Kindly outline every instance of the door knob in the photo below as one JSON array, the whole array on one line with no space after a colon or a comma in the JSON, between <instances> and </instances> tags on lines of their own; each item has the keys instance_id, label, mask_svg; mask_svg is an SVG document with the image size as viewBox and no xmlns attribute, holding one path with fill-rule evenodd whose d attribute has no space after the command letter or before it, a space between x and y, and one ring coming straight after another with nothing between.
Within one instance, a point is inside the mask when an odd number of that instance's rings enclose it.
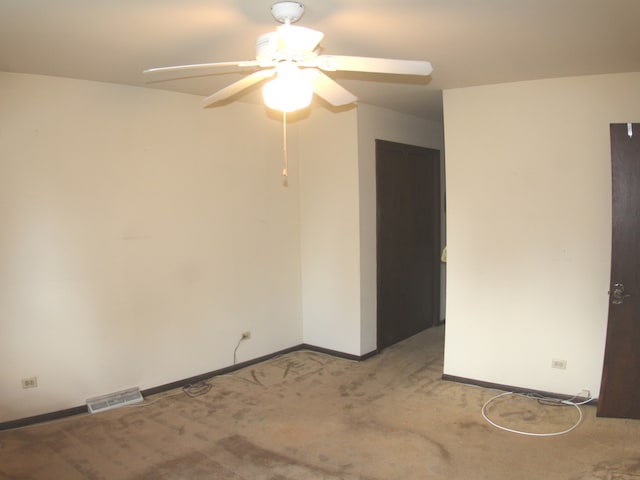
<instances>
[{"instance_id":1,"label":"door knob","mask_svg":"<svg viewBox=\"0 0 640 480\"><path fill-rule=\"evenodd\" d=\"M626 294L624 285L620 283L617 283L613 286L613 290L610 292L612 296L612 304L622 304L625 298L631 297L631 294Z\"/></svg>"}]
</instances>

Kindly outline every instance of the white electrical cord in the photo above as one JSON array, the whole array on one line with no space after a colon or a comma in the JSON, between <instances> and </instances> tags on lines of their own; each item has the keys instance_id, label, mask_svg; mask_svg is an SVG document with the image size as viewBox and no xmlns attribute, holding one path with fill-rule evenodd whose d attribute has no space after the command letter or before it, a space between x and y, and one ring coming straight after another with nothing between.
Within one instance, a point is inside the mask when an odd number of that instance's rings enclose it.
<instances>
[{"instance_id":1,"label":"white electrical cord","mask_svg":"<svg viewBox=\"0 0 640 480\"><path fill-rule=\"evenodd\" d=\"M583 418L583 414L580 405L584 404L591 400L591 398L581 403L574 403L569 400L564 400L552 399L562 405L573 406L578 410L579 417L576 423L568 429L561 431L549 433L535 433L522 431L502 426L489 419L486 413L487 406L495 400L501 397L509 395L520 395L529 398L536 398L524 395L513 393L515 392L504 392L491 398L483 405L481 412L484 419L496 428L509 432L529 436L542 437L546 437L562 435L568 433L576 428L581 422ZM545 397L540 399L545 400Z\"/></svg>"}]
</instances>

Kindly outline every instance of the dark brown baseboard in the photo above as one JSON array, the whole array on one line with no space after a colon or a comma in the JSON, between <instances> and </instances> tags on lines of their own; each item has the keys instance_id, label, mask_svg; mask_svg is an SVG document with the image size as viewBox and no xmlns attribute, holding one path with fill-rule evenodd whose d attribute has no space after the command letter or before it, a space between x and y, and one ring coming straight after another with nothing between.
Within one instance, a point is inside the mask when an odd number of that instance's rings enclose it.
<instances>
[{"instance_id":1,"label":"dark brown baseboard","mask_svg":"<svg viewBox=\"0 0 640 480\"><path fill-rule=\"evenodd\" d=\"M54 412L47 413L0 423L0 431L13 429L60 419L79 414L87 413L87 407L86 406L80 406Z\"/></svg>"},{"instance_id":2,"label":"dark brown baseboard","mask_svg":"<svg viewBox=\"0 0 640 480\"><path fill-rule=\"evenodd\" d=\"M278 356L302 350L308 350L350 360L363 361L377 354L377 349L362 356L358 356L307 344L301 344L250 360L216 370L166 384L146 389L141 391L142 396L148 396L179 388L192 384L204 381L213 377L230 373L237 370L266 361ZM0 431L14 429L60 419L79 414L87 413L87 407L85 405L19 419L4 422L0 422Z\"/></svg>"},{"instance_id":3,"label":"dark brown baseboard","mask_svg":"<svg viewBox=\"0 0 640 480\"><path fill-rule=\"evenodd\" d=\"M300 350L300 345L282 350L250 360L209 372L194 376L141 391L143 396L148 396L183 387L192 384L204 381L213 377L230 373L237 370L266 361L278 356Z\"/></svg>"},{"instance_id":4,"label":"dark brown baseboard","mask_svg":"<svg viewBox=\"0 0 640 480\"><path fill-rule=\"evenodd\" d=\"M359 361L363 361L374 356L379 353L377 349L370 352L364 355L360 356L355 355L315 346L307 344L301 344L296 350L308 350L329 355L340 358L350 360Z\"/></svg>"},{"instance_id":5,"label":"dark brown baseboard","mask_svg":"<svg viewBox=\"0 0 640 480\"><path fill-rule=\"evenodd\" d=\"M441 376L442 380L472 385L484 388L493 389L509 392L525 394L535 394L547 397L566 399L570 398L570 395L556 393L513 386L493 383L462 377L445 374ZM579 403L589 399L581 397L576 397L574 402ZM597 405L597 399L593 399L587 403L590 405Z\"/></svg>"}]
</instances>

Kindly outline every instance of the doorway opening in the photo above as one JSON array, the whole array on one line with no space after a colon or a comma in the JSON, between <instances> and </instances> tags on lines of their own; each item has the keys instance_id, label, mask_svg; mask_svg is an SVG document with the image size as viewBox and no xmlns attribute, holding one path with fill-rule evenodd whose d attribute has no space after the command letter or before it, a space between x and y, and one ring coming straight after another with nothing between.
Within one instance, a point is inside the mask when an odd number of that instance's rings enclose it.
<instances>
[{"instance_id":1,"label":"doorway opening","mask_svg":"<svg viewBox=\"0 0 640 480\"><path fill-rule=\"evenodd\" d=\"M442 322L441 311L441 297L444 266L441 262L443 240L441 223L443 216L441 196L442 186L440 150L380 140L376 140L377 259L377 347L381 350Z\"/></svg>"}]
</instances>

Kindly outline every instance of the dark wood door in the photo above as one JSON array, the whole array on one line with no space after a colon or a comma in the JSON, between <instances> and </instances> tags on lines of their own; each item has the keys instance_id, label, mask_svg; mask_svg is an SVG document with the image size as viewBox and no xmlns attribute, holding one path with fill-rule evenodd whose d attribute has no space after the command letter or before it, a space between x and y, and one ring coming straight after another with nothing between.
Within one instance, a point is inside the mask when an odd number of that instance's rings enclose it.
<instances>
[{"instance_id":1,"label":"dark wood door","mask_svg":"<svg viewBox=\"0 0 640 480\"><path fill-rule=\"evenodd\" d=\"M597 410L597 416L640 419L640 124L612 124L610 128L611 140L613 206L612 223L612 257L609 311L602 381Z\"/></svg>"},{"instance_id":2,"label":"dark wood door","mask_svg":"<svg viewBox=\"0 0 640 480\"><path fill-rule=\"evenodd\" d=\"M378 348L382 349L434 325L439 322L440 290L440 151L380 140L376 140L377 230L377 308Z\"/></svg>"}]
</instances>

